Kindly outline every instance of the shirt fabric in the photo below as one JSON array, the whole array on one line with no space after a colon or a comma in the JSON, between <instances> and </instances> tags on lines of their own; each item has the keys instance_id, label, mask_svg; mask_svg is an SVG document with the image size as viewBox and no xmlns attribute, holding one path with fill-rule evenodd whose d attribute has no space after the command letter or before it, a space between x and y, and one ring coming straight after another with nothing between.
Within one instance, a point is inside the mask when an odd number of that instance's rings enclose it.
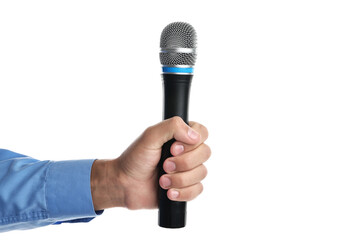
<instances>
[{"instance_id":1,"label":"shirt fabric","mask_svg":"<svg viewBox=\"0 0 360 240\"><path fill-rule=\"evenodd\" d=\"M90 181L91 168L95 159L83 160L53 161L40 161L33 158L4 149L0 149L0 232L21 229L29 229L52 224L59 224L65 222L88 222L98 215L102 213L102 211L95 212L92 201Z\"/></svg>"}]
</instances>

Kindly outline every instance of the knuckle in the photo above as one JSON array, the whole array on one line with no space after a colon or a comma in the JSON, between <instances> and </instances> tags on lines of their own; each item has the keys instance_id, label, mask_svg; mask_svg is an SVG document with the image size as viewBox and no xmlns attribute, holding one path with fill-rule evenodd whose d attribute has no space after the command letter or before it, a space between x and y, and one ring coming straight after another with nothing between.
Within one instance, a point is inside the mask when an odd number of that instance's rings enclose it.
<instances>
[{"instance_id":1,"label":"knuckle","mask_svg":"<svg viewBox=\"0 0 360 240\"><path fill-rule=\"evenodd\" d=\"M145 138L151 136L151 135L153 131L153 126L149 126L151 127L147 127L143 133L143 135Z\"/></svg>"},{"instance_id":2,"label":"knuckle","mask_svg":"<svg viewBox=\"0 0 360 240\"><path fill-rule=\"evenodd\" d=\"M203 137L204 141L208 138L209 133L207 127L205 127L205 126L200 124L200 131Z\"/></svg>"},{"instance_id":3,"label":"knuckle","mask_svg":"<svg viewBox=\"0 0 360 240\"><path fill-rule=\"evenodd\" d=\"M212 152L210 147L206 144L204 144L204 148L206 159L209 159L211 156Z\"/></svg>"},{"instance_id":4,"label":"knuckle","mask_svg":"<svg viewBox=\"0 0 360 240\"><path fill-rule=\"evenodd\" d=\"M189 121L188 123L190 127L192 127L197 123L193 121Z\"/></svg>"},{"instance_id":5,"label":"knuckle","mask_svg":"<svg viewBox=\"0 0 360 240\"><path fill-rule=\"evenodd\" d=\"M203 170L202 168L203 174L203 179L208 175L208 171L206 167L204 166L206 165L202 165Z\"/></svg>"},{"instance_id":6,"label":"knuckle","mask_svg":"<svg viewBox=\"0 0 360 240\"><path fill-rule=\"evenodd\" d=\"M170 121L171 121L171 123L174 127L178 127L182 125L183 121L181 118L182 117L177 116L173 116L175 117L172 117Z\"/></svg>"},{"instance_id":7,"label":"knuckle","mask_svg":"<svg viewBox=\"0 0 360 240\"><path fill-rule=\"evenodd\" d=\"M203 125L199 123L195 122L190 122L192 123L191 127L195 129L201 134L203 142L204 141L208 138L209 132L208 134L208 129Z\"/></svg>"},{"instance_id":8,"label":"knuckle","mask_svg":"<svg viewBox=\"0 0 360 240\"><path fill-rule=\"evenodd\" d=\"M199 129L200 127L199 126L200 124L198 122L192 121L190 123L189 121L189 126L195 129Z\"/></svg>"},{"instance_id":9,"label":"knuckle","mask_svg":"<svg viewBox=\"0 0 360 240\"><path fill-rule=\"evenodd\" d=\"M191 158L187 157L184 157L182 160L182 169L185 170L190 170L192 167L192 162Z\"/></svg>"},{"instance_id":10,"label":"knuckle","mask_svg":"<svg viewBox=\"0 0 360 240\"><path fill-rule=\"evenodd\" d=\"M196 198L196 197L202 193L203 189L203 185L200 183L199 182L196 186L195 185L193 190L192 188L192 190L188 192L187 197L188 200L192 200Z\"/></svg>"},{"instance_id":11,"label":"knuckle","mask_svg":"<svg viewBox=\"0 0 360 240\"><path fill-rule=\"evenodd\" d=\"M199 193L197 194L201 194L203 192L204 188L202 183L199 183Z\"/></svg>"},{"instance_id":12,"label":"knuckle","mask_svg":"<svg viewBox=\"0 0 360 240\"><path fill-rule=\"evenodd\" d=\"M180 187L182 187L186 186L186 178L182 175L181 174L177 176L176 179L176 185Z\"/></svg>"},{"instance_id":13,"label":"knuckle","mask_svg":"<svg viewBox=\"0 0 360 240\"><path fill-rule=\"evenodd\" d=\"M194 198L193 195L194 197L194 191L193 191L190 189L185 189L181 192L183 193L181 194L184 200L187 201L188 201Z\"/></svg>"},{"instance_id":14,"label":"knuckle","mask_svg":"<svg viewBox=\"0 0 360 240\"><path fill-rule=\"evenodd\" d=\"M198 194L193 191L188 191L187 196L187 200L189 201L194 199L194 197L195 199L197 195Z\"/></svg>"}]
</instances>

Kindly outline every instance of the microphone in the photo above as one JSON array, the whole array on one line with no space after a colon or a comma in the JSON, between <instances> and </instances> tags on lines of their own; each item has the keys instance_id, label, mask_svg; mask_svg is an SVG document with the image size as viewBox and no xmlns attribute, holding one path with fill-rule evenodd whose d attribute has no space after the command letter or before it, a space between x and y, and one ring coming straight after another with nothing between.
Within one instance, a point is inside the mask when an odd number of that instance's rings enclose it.
<instances>
[{"instance_id":1,"label":"microphone","mask_svg":"<svg viewBox=\"0 0 360 240\"><path fill-rule=\"evenodd\" d=\"M163 119L167 119L175 116L179 116L188 124L188 111L190 87L193 75L193 69L196 59L196 33L194 29L190 24L182 22L174 22L166 26L162 32L160 42L160 60L162 67L163 74L162 75L164 95L163 115ZM159 185L158 194L158 207L159 205L158 222L159 226L166 228L180 228L185 227L186 221L186 202L174 201L168 199L167 194L167 190L162 189ZM158 166L159 174L159 179L165 172L163 169L163 164L166 159L172 156L170 152L170 147L175 142L175 138L163 144L161 158Z\"/></svg>"}]
</instances>

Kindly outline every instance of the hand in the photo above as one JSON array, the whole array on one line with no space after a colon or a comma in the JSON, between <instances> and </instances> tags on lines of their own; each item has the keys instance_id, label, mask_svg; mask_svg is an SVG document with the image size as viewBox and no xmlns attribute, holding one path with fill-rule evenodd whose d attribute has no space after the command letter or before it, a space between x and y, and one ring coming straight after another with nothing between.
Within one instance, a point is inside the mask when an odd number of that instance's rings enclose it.
<instances>
[{"instance_id":1,"label":"hand","mask_svg":"<svg viewBox=\"0 0 360 240\"><path fill-rule=\"evenodd\" d=\"M171 200L178 201L188 201L193 199L202 192L204 186L199 182L206 177L207 173L206 167L202 164L211 156L211 150L204 142L208 136L207 128L196 122L190 122L189 126L179 117L173 117L148 128L143 133L137 140L135 140L121 156L115 159L109 160L96 160L93 165L91 175L91 187L93 202L95 210L99 210L114 207L126 207L130 209L157 208L157 193L158 183L163 188L168 190L167 195ZM158 175L157 166L160 159L163 144L173 138L176 140L172 145L170 151L173 156L165 160L163 166L166 173L158 181Z\"/></svg>"}]
</instances>

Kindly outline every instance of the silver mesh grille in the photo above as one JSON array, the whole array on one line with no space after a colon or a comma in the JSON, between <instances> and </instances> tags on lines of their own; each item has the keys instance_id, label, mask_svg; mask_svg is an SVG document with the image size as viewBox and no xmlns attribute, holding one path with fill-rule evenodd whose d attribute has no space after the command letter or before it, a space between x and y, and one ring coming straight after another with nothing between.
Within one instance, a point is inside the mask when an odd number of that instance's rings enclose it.
<instances>
[{"instance_id":1,"label":"silver mesh grille","mask_svg":"<svg viewBox=\"0 0 360 240\"><path fill-rule=\"evenodd\" d=\"M172 66L179 65L191 65L191 66L195 65L196 57L196 53L160 53L160 61L162 65Z\"/></svg>"},{"instance_id":2,"label":"silver mesh grille","mask_svg":"<svg viewBox=\"0 0 360 240\"><path fill-rule=\"evenodd\" d=\"M196 33L194 29L190 24L182 22L175 22L166 26L162 32L160 42L160 46L161 50L160 55L160 61L162 65L194 65L196 60L196 42L197 38Z\"/></svg>"}]
</instances>

